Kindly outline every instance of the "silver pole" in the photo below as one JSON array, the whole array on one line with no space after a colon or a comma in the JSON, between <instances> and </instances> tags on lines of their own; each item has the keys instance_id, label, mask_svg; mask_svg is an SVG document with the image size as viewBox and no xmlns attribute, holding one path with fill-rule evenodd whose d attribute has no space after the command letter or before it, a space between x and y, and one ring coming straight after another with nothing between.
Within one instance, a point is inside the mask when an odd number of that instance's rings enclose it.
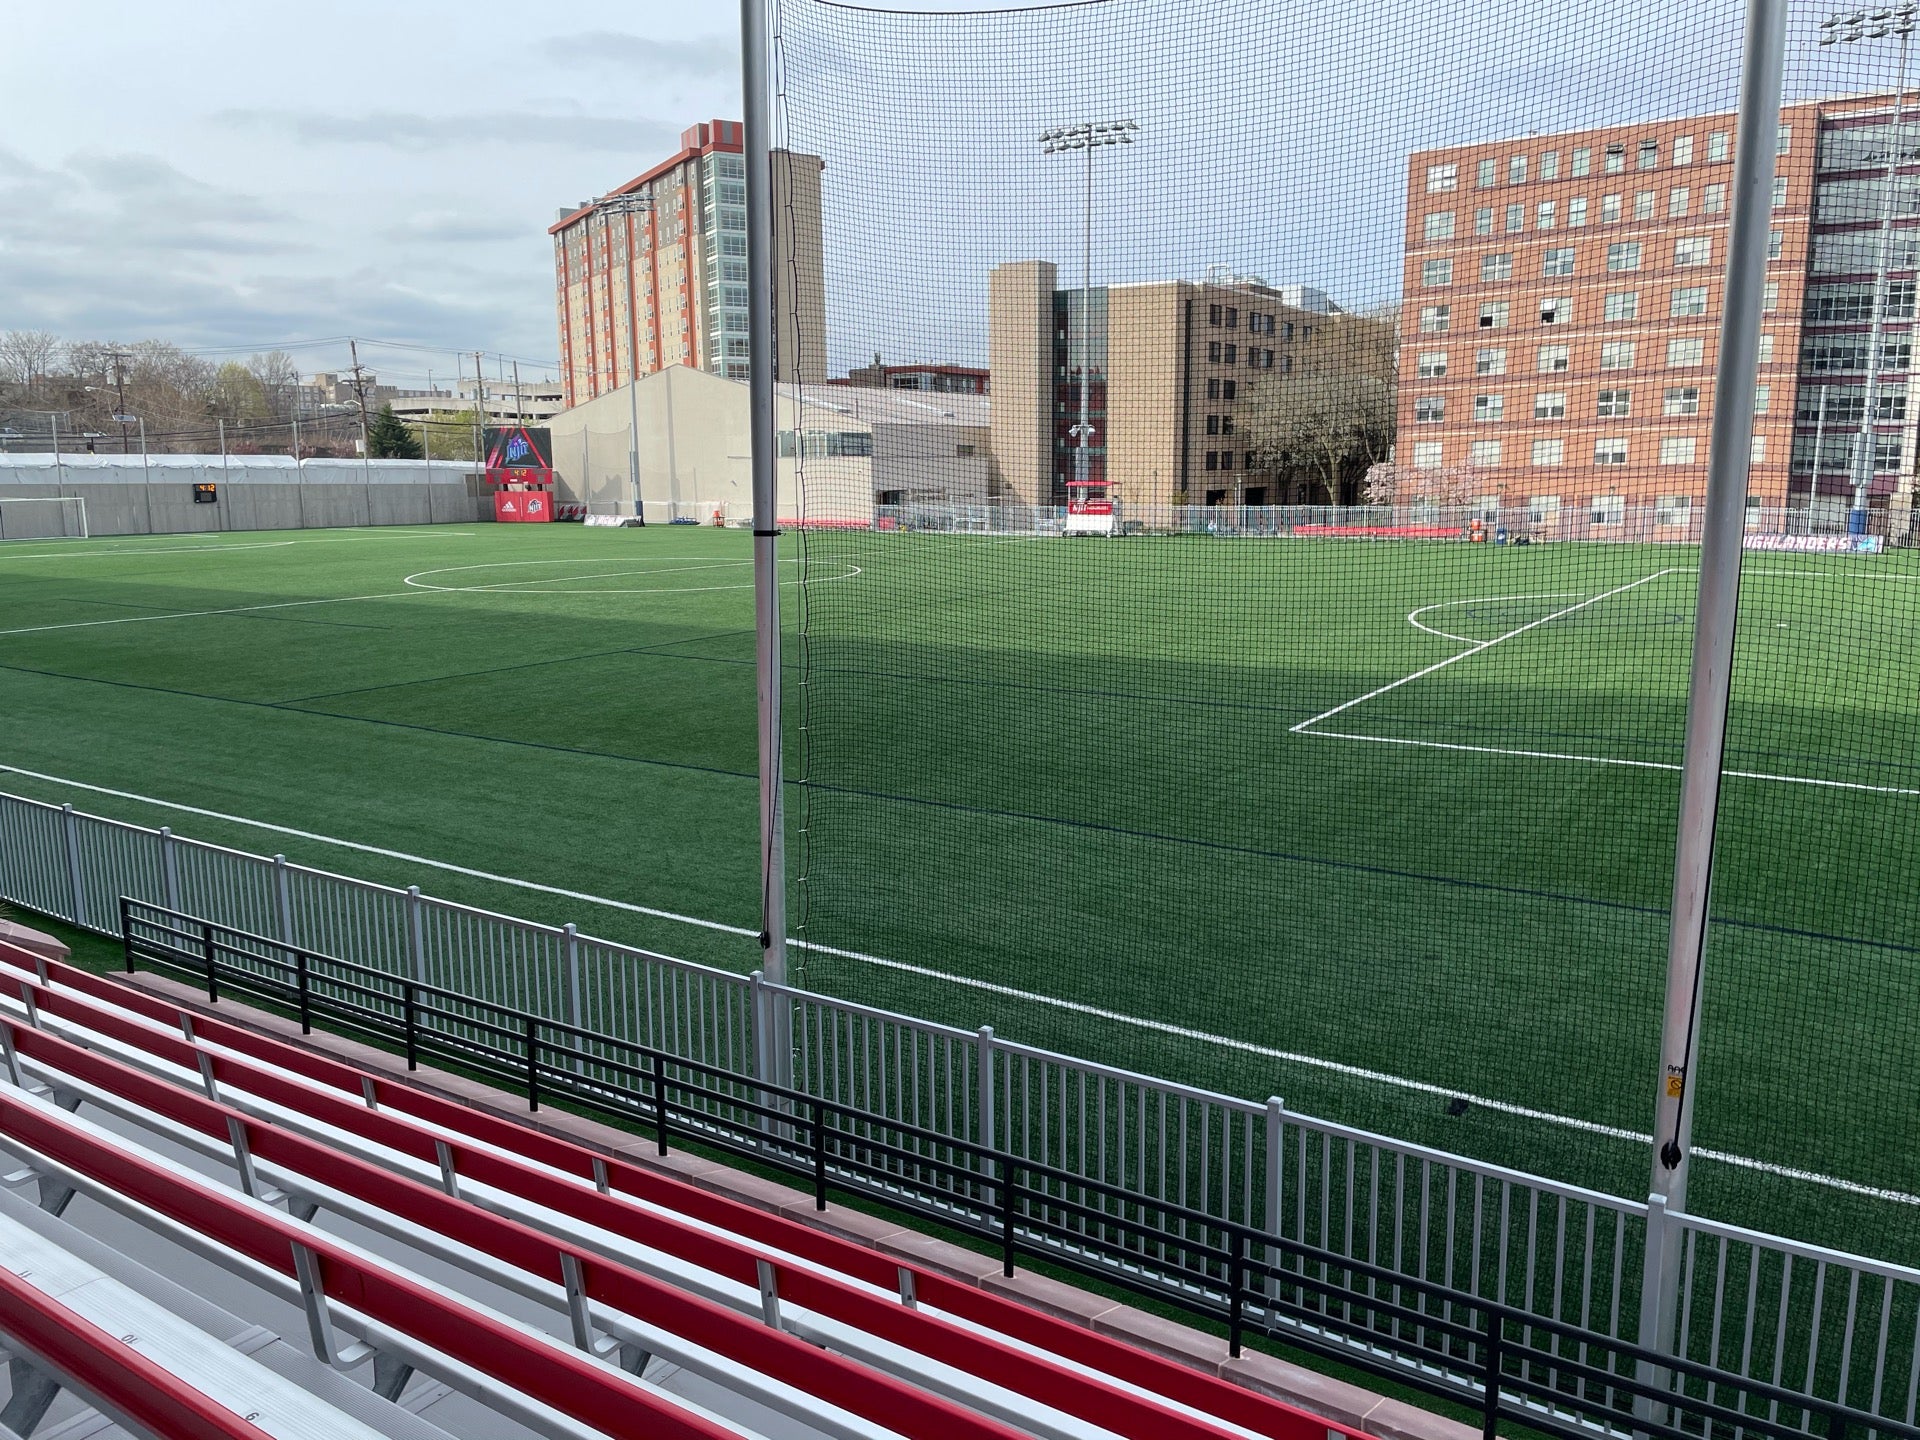
<instances>
[{"instance_id":1,"label":"silver pole","mask_svg":"<svg viewBox=\"0 0 1920 1440\"><path fill-rule=\"evenodd\" d=\"M1809 495L1806 512L1806 533L1810 535L1814 533L1816 502L1829 390L1828 386L1823 386L1820 393L1813 450Z\"/></svg>"},{"instance_id":2,"label":"silver pole","mask_svg":"<svg viewBox=\"0 0 1920 1440\"><path fill-rule=\"evenodd\" d=\"M139 433L143 463L143 481L150 481L150 464L147 439L144 423L144 417L139 417Z\"/></svg>"},{"instance_id":3,"label":"silver pole","mask_svg":"<svg viewBox=\"0 0 1920 1440\"><path fill-rule=\"evenodd\" d=\"M1085 199L1083 215L1083 288L1081 314L1080 373L1078 395L1078 416L1075 479L1083 484L1089 479L1089 385L1090 351L1091 237L1091 212L1093 193L1093 146L1090 138L1085 150ZM1088 497L1084 488L1078 497L1084 502Z\"/></svg>"},{"instance_id":4,"label":"silver pole","mask_svg":"<svg viewBox=\"0 0 1920 1440\"><path fill-rule=\"evenodd\" d=\"M1910 29L1903 26L1900 36L1897 85L1880 230L1874 295L1869 336L1863 413L1852 461L1853 498L1849 532L1865 534L1870 490L1875 467L1875 431L1883 322L1888 293L1893 225L1897 202L1899 169L1904 157L1904 103L1910 40Z\"/></svg>"},{"instance_id":5,"label":"silver pole","mask_svg":"<svg viewBox=\"0 0 1920 1440\"><path fill-rule=\"evenodd\" d=\"M58 412L48 412L49 414L53 453L55 459L56 475L56 486L64 485L64 475L59 445L58 422Z\"/></svg>"},{"instance_id":6,"label":"silver pole","mask_svg":"<svg viewBox=\"0 0 1920 1440\"><path fill-rule=\"evenodd\" d=\"M1689 1167L1690 1133L1697 1087L1694 1069L1699 1049L1699 1008L1737 612L1754 407L1782 86L1787 0L1749 0L1741 77L1726 283L1710 434L1708 482L1681 782L1667 976L1650 1186L1662 1213L1684 1212ZM1664 1351L1672 1348L1680 1248L1649 1232L1640 1343Z\"/></svg>"},{"instance_id":7,"label":"silver pole","mask_svg":"<svg viewBox=\"0 0 1920 1440\"><path fill-rule=\"evenodd\" d=\"M298 408L297 407L291 417L292 437L292 455L297 470L300 461L300 437Z\"/></svg>"},{"instance_id":8,"label":"silver pole","mask_svg":"<svg viewBox=\"0 0 1920 1440\"><path fill-rule=\"evenodd\" d=\"M787 979L781 704L781 655L778 580L778 507L776 461L776 359L772 247L773 223L770 60L771 40L768 0L742 0L744 123L748 227L750 415L759 736L763 974L767 984L784 985ZM779 1046L777 1034L768 1033L765 1053L776 1068L771 1079L787 1073L791 1054Z\"/></svg>"}]
</instances>

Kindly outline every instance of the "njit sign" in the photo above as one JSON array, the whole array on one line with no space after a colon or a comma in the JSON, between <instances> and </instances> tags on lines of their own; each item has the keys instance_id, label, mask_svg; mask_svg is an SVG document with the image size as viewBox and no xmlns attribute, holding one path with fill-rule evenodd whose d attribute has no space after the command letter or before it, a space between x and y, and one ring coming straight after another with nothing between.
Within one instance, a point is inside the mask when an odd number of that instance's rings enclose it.
<instances>
[{"instance_id":1,"label":"njit sign","mask_svg":"<svg viewBox=\"0 0 1920 1440\"><path fill-rule=\"evenodd\" d=\"M546 493L534 491L499 491L494 496L495 520L501 522L515 523L546 522L552 520L552 504Z\"/></svg>"}]
</instances>

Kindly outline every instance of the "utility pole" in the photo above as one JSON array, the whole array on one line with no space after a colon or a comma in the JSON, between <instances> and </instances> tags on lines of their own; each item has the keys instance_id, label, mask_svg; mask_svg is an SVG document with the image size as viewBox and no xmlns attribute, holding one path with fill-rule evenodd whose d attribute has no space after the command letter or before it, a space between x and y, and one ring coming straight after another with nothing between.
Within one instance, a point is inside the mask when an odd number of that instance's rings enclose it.
<instances>
[{"instance_id":1,"label":"utility pole","mask_svg":"<svg viewBox=\"0 0 1920 1440\"><path fill-rule=\"evenodd\" d=\"M350 354L352 362L353 385L358 402L361 432L361 446L363 461L363 476L370 482L370 436L365 383L362 368L357 358L357 341L350 338Z\"/></svg>"},{"instance_id":2,"label":"utility pole","mask_svg":"<svg viewBox=\"0 0 1920 1440\"><path fill-rule=\"evenodd\" d=\"M114 367L114 381L116 389L116 412L113 418L120 426L122 433L123 455L130 453L130 443L128 429L129 420L126 407L125 386L125 362L133 357L127 352L110 352L109 358Z\"/></svg>"},{"instance_id":3,"label":"utility pole","mask_svg":"<svg viewBox=\"0 0 1920 1440\"><path fill-rule=\"evenodd\" d=\"M523 406L523 398L517 359L512 364L515 423L519 425L524 423Z\"/></svg>"},{"instance_id":4,"label":"utility pole","mask_svg":"<svg viewBox=\"0 0 1920 1440\"><path fill-rule=\"evenodd\" d=\"M486 459L483 447L483 432L487 417L486 410L482 351L474 351L476 371L476 386L474 447L477 462L484 466Z\"/></svg>"}]
</instances>

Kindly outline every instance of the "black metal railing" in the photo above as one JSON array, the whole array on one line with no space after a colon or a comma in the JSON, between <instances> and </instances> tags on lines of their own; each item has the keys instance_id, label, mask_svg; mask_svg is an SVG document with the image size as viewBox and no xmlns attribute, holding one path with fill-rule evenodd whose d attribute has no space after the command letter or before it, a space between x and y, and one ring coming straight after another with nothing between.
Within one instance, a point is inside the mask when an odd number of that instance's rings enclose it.
<instances>
[{"instance_id":1,"label":"black metal railing","mask_svg":"<svg viewBox=\"0 0 1920 1440\"><path fill-rule=\"evenodd\" d=\"M520 1087L533 1110L554 1099L640 1127L665 1155L676 1136L806 1178L821 1209L834 1188L903 1210L938 1214L942 1223L997 1246L1009 1277L1023 1255L1174 1305L1224 1328L1233 1356L1251 1332L1477 1408L1488 1440L1501 1422L1568 1438L1605 1430L1664 1440L1819 1437L1825 1440L1920 1440L1918 1428L1751 1379L1169 1202L779 1084L123 897L121 927L127 970L144 965L195 978L215 1001L225 994L280 1006L296 1014L305 1034L317 1023L395 1046L413 1070L425 1056Z\"/></svg>"}]
</instances>

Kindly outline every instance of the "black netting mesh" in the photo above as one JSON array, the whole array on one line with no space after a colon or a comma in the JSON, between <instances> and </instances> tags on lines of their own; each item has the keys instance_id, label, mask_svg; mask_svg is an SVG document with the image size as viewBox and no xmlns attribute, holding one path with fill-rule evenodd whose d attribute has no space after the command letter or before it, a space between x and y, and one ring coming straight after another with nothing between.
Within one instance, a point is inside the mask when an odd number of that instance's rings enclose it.
<instances>
[{"instance_id":1,"label":"black netting mesh","mask_svg":"<svg viewBox=\"0 0 1920 1440\"><path fill-rule=\"evenodd\" d=\"M1646 1194L1688 670L1729 215L1742 4L1235 5L1168 0L926 14L780 0L779 143L820 158L827 369L782 448L799 466L803 586L791 649L797 958L808 985L1323 1115L1633 1197ZM1920 800L1912 431L1906 411L1920 168L1893 193L1887 163L1920 154L1920 113L1890 115L1905 42L1878 21L1826 48L1813 10L1792 22L1750 489L1748 550L1704 1016L1693 1208L1836 1245L1920 1260L1915 824Z\"/></svg>"}]
</instances>

